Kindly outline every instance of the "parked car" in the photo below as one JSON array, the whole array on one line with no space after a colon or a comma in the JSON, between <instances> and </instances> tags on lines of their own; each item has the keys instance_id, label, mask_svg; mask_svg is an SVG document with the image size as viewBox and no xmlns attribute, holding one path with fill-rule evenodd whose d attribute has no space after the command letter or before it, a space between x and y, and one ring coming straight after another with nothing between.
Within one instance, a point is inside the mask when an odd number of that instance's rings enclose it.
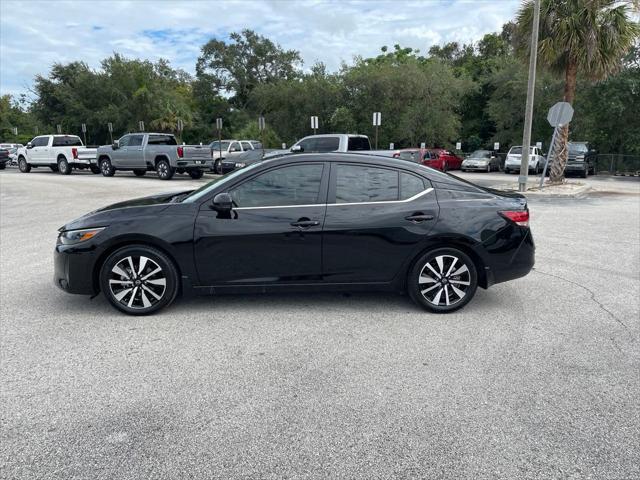
<instances>
[{"instance_id":1,"label":"parked car","mask_svg":"<svg viewBox=\"0 0 640 480\"><path fill-rule=\"evenodd\" d=\"M393 150L372 150L369 138L365 135L349 134L336 134L323 134L311 135L303 138L297 142L288 150L275 150L266 155L265 158L277 155L292 153L326 153L333 152L338 153L357 152L392 157L395 151Z\"/></svg>"},{"instance_id":2,"label":"parked car","mask_svg":"<svg viewBox=\"0 0 640 480\"><path fill-rule=\"evenodd\" d=\"M3 148L0 147L0 170L4 170L11 160L9 152L9 149Z\"/></svg>"},{"instance_id":3,"label":"parked car","mask_svg":"<svg viewBox=\"0 0 640 480\"><path fill-rule=\"evenodd\" d=\"M116 171L133 171L136 176L144 176L147 171L156 171L158 176L162 180L169 180L177 173L188 173L194 180L202 177L205 170L209 170L213 164L209 147L200 145L178 145L174 135L162 133L131 133L125 135L111 145L99 147L94 161L104 176L109 177L114 175Z\"/></svg>"},{"instance_id":4,"label":"parked car","mask_svg":"<svg viewBox=\"0 0 640 480\"><path fill-rule=\"evenodd\" d=\"M226 174L237 169L243 168L263 160L266 151L260 150L249 150L231 159L224 159L221 164L220 171L221 174Z\"/></svg>"},{"instance_id":5,"label":"parked car","mask_svg":"<svg viewBox=\"0 0 640 480\"><path fill-rule=\"evenodd\" d=\"M9 163L17 165L18 158L17 153L18 149L23 148L23 144L9 143L3 143L5 144L0 144L0 149L6 149L9 151L9 155L11 162Z\"/></svg>"},{"instance_id":6,"label":"parked car","mask_svg":"<svg viewBox=\"0 0 640 480\"><path fill-rule=\"evenodd\" d=\"M451 152L444 149L428 148L429 149L415 148L410 148L406 149L401 149L397 154L397 158L405 160L409 160L444 172L451 170L461 169L462 159Z\"/></svg>"},{"instance_id":7,"label":"parked car","mask_svg":"<svg viewBox=\"0 0 640 480\"><path fill-rule=\"evenodd\" d=\"M29 173L32 168L43 167L49 167L52 171L67 175L71 173L73 169L90 169L94 173L99 173L98 169L92 164L85 154L93 158L97 149L85 147L79 136L63 134L60 135L47 135L37 136L27 143L26 147L22 147L17 150L19 170L23 173ZM81 159L80 153L84 154Z\"/></svg>"},{"instance_id":8,"label":"parked car","mask_svg":"<svg viewBox=\"0 0 640 480\"><path fill-rule=\"evenodd\" d=\"M504 166L504 172L508 174L512 172L519 173L521 168L522 146L512 146L507 154ZM529 174L537 174L542 172L545 164L546 160L540 149L534 146L530 147L529 162Z\"/></svg>"},{"instance_id":9,"label":"parked car","mask_svg":"<svg viewBox=\"0 0 640 480\"><path fill-rule=\"evenodd\" d=\"M500 160L489 150L476 150L470 154L467 158L464 159L461 165L461 169L463 172L468 171L484 171L488 172L500 170Z\"/></svg>"},{"instance_id":10,"label":"parked car","mask_svg":"<svg viewBox=\"0 0 640 480\"><path fill-rule=\"evenodd\" d=\"M221 141L214 141L209 146L211 150L211 155L214 161L213 166L213 171L219 174L223 173L221 165L224 160L233 160L248 151L261 150L263 147L261 142L254 140L223 140Z\"/></svg>"},{"instance_id":11,"label":"parked car","mask_svg":"<svg viewBox=\"0 0 640 480\"><path fill-rule=\"evenodd\" d=\"M567 163L565 169L565 174L571 174L578 173L582 178L586 178L590 174L594 175L596 172L596 166L597 152L595 149L591 148L589 142L578 142L572 141L568 143L568 154Z\"/></svg>"},{"instance_id":12,"label":"parked car","mask_svg":"<svg viewBox=\"0 0 640 480\"><path fill-rule=\"evenodd\" d=\"M483 288L526 275L534 265L534 244L529 227L529 214L526 198L519 194L486 189L414 163L371 155L329 153L287 155L259 162L208 183L195 191L159 195L114 204L74 220L60 228L55 249L54 284L70 293L94 295L101 291L113 306L123 312L136 315L153 313L171 304L178 294L212 294L298 290L390 290L408 293L417 304L432 312L445 313L461 308L471 300L478 286Z\"/></svg>"}]
</instances>

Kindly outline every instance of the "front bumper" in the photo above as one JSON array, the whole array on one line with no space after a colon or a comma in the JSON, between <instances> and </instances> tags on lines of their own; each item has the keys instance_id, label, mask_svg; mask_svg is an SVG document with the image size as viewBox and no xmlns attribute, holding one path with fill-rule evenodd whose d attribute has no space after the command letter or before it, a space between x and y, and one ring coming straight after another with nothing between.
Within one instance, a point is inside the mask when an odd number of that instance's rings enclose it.
<instances>
[{"instance_id":1,"label":"front bumper","mask_svg":"<svg viewBox=\"0 0 640 480\"><path fill-rule=\"evenodd\" d=\"M54 255L54 276L53 280L55 285L68 293L77 294L93 295L97 293L97 285L94 284L93 269L96 259L95 251L91 249L80 249L73 245L65 245L59 244L55 246Z\"/></svg>"},{"instance_id":2,"label":"front bumper","mask_svg":"<svg viewBox=\"0 0 640 480\"><path fill-rule=\"evenodd\" d=\"M565 172L583 172L587 167L588 169L588 164L584 162L580 161L568 161L565 168Z\"/></svg>"},{"instance_id":3,"label":"front bumper","mask_svg":"<svg viewBox=\"0 0 640 480\"><path fill-rule=\"evenodd\" d=\"M489 165L490 164L483 164L485 165L473 163L475 164L466 164L463 162L461 166L461 169L467 170L471 170L486 171Z\"/></svg>"}]
</instances>

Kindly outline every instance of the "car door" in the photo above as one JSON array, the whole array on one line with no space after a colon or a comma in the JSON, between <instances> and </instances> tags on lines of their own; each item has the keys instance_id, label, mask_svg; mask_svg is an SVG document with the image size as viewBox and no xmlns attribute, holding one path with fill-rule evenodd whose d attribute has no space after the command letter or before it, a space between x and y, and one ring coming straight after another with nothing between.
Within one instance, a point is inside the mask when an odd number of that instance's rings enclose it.
<instances>
[{"instance_id":1,"label":"car door","mask_svg":"<svg viewBox=\"0 0 640 480\"><path fill-rule=\"evenodd\" d=\"M41 136L39 137L35 137L32 141L32 148L28 150L28 154L29 162L34 164L38 164L45 163L49 148L49 136Z\"/></svg>"},{"instance_id":2,"label":"car door","mask_svg":"<svg viewBox=\"0 0 640 480\"><path fill-rule=\"evenodd\" d=\"M393 280L405 262L419 251L438 218L439 208L434 191L428 179L404 169L351 163L338 163L331 166L330 185L323 234L323 277L327 283L387 283Z\"/></svg>"},{"instance_id":3,"label":"car door","mask_svg":"<svg viewBox=\"0 0 640 480\"><path fill-rule=\"evenodd\" d=\"M227 159L234 160L240 155L244 152L242 152L242 146L241 148L240 142L234 141L229 146L228 153L227 151L226 157Z\"/></svg>"},{"instance_id":4,"label":"car door","mask_svg":"<svg viewBox=\"0 0 640 480\"><path fill-rule=\"evenodd\" d=\"M121 168L146 168L146 164L144 158L143 144L145 136L144 134L130 134L128 145L122 149L121 156Z\"/></svg>"},{"instance_id":5,"label":"car door","mask_svg":"<svg viewBox=\"0 0 640 480\"><path fill-rule=\"evenodd\" d=\"M127 134L122 137L118 140L118 148L113 150L110 152L111 162L114 167L121 168L125 166L125 160L128 150L129 143L131 139L131 135Z\"/></svg>"},{"instance_id":6,"label":"car door","mask_svg":"<svg viewBox=\"0 0 640 480\"><path fill-rule=\"evenodd\" d=\"M277 166L246 179L228 189L234 201L234 207L231 215L219 214L210 208L212 198L208 199L201 207L195 223L195 258L200 284L207 286L220 286L305 283L320 281L322 268L321 255L322 231L326 206L326 196L329 168L322 162L307 161L303 163Z\"/></svg>"}]
</instances>

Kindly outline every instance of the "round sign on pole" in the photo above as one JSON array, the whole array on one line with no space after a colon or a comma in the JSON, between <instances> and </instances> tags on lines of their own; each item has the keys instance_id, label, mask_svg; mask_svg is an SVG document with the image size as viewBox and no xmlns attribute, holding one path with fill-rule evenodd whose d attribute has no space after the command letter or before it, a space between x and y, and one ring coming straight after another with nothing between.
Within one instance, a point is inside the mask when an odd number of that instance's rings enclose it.
<instances>
[{"instance_id":1,"label":"round sign on pole","mask_svg":"<svg viewBox=\"0 0 640 480\"><path fill-rule=\"evenodd\" d=\"M565 125L569 123L573 116L574 110L570 103L566 102L558 102L551 107L548 113L547 118L550 125L554 127L561 125Z\"/></svg>"}]
</instances>

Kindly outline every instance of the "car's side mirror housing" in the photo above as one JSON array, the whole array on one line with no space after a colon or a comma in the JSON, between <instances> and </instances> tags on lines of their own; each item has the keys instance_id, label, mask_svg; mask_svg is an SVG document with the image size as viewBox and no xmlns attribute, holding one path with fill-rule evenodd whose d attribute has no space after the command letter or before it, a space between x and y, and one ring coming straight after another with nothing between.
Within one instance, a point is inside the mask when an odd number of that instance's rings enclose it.
<instances>
[{"instance_id":1,"label":"car's side mirror housing","mask_svg":"<svg viewBox=\"0 0 640 480\"><path fill-rule=\"evenodd\" d=\"M233 207L233 200L230 194L224 192L216 195L213 200L211 207L214 210L220 213L230 212Z\"/></svg>"},{"instance_id":2,"label":"car's side mirror housing","mask_svg":"<svg viewBox=\"0 0 640 480\"><path fill-rule=\"evenodd\" d=\"M26 146L27 149L29 149L33 148L33 144L30 142L28 142Z\"/></svg>"},{"instance_id":3,"label":"car's side mirror housing","mask_svg":"<svg viewBox=\"0 0 640 480\"><path fill-rule=\"evenodd\" d=\"M115 140L112 145L112 149L115 150L117 150L119 147L119 141L117 140Z\"/></svg>"},{"instance_id":4,"label":"car's side mirror housing","mask_svg":"<svg viewBox=\"0 0 640 480\"><path fill-rule=\"evenodd\" d=\"M302 152L305 150L299 145L295 145L291 147L290 151L293 152Z\"/></svg>"}]
</instances>

